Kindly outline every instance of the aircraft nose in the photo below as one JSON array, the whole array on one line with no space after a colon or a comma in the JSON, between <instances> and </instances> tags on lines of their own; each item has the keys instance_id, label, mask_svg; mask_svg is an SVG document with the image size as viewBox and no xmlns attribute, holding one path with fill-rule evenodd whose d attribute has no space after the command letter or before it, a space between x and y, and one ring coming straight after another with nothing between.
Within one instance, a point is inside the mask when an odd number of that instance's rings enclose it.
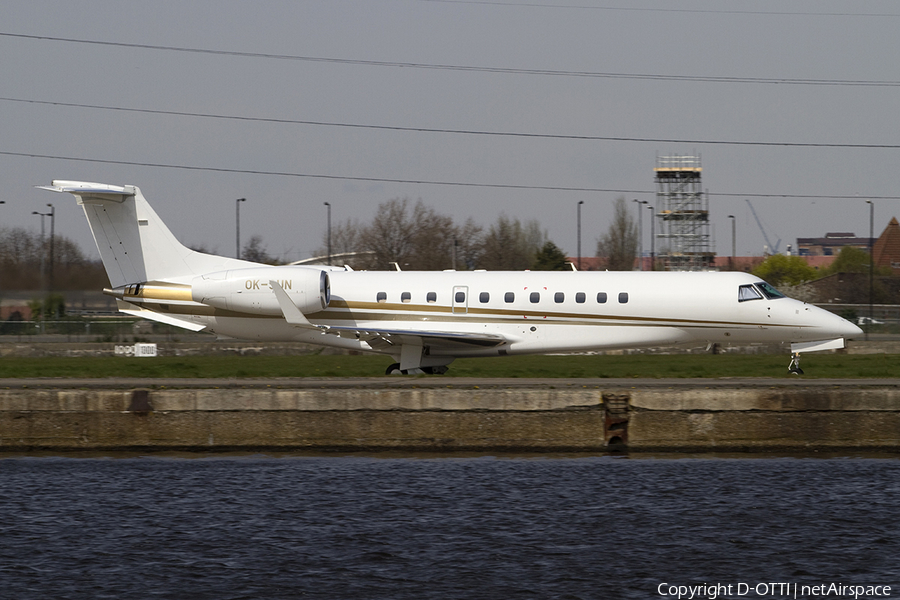
<instances>
[{"instance_id":1,"label":"aircraft nose","mask_svg":"<svg viewBox=\"0 0 900 600\"><path fill-rule=\"evenodd\" d=\"M850 337L860 335L864 333L860 327L845 319L842 319L845 332L840 335L843 337Z\"/></svg>"},{"instance_id":2,"label":"aircraft nose","mask_svg":"<svg viewBox=\"0 0 900 600\"><path fill-rule=\"evenodd\" d=\"M853 323L837 315L821 309L825 313L823 316L826 320L822 328L827 331L835 337L841 337L845 338L857 336L863 334L863 330Z\"/></svg>"}]
</instances>

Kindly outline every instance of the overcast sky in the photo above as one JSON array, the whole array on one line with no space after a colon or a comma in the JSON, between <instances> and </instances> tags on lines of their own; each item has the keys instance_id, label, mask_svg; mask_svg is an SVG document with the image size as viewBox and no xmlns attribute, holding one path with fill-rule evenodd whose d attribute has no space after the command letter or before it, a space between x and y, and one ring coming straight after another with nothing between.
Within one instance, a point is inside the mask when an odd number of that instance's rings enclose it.
<instances>
[{"instance_id":1,"label":"overcast sky","mask_svg":"<svg viewBox=\"0 0 900 600\"><path fill-rule=\"evenodd\" d=\"M744 200L750 198L774 243L844 231L868 236L868 198L875 197L876 236L900 210L900 8L895 1L841 0L735 2L716 0L559 1L298 0L118 1L29 0L0 7L0 132L0 226L41 227L33 211L55 204L57 230L97 256L86 221L73 198L33 189L56 178L137 185L180 240L233 256L235 249L235 199L241 197L241 238L261 234L270 253L291 260L307 257L322 245L328 201L336 223L352 217L367 223L380 202L399 197L418 199L461 222L470 216L487 227L502 214L537 221L567 254L576 254L576 205L583 199L582 254L592 256L618 196L656 202L653 174L657 156L700 154L717 252L731 254L731 214L736 215L738 255L761 254L765 241ZM649 221L644 216L644 246L649 247ZM167 113L241 117L227 119Z\"/></svg>"}]
</instances>

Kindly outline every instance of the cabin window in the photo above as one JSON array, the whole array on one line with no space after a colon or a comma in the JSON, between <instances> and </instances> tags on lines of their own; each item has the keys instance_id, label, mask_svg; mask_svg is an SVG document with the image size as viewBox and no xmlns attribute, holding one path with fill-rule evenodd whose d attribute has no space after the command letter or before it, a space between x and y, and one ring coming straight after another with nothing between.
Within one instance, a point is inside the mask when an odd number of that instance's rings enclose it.
<instances>
[{"instance_id":1,"label":"cabin window","mask_svg":"<svg viewBox=\"0 0 900 600\"><path fill-rule=\"evenodd\" d=\"M752 285L739 285L738 298L739 302L743 302L753 300L762 299L762 294Z\"/></svg>"},{"instance_id":2,"label":"cabin window","mask_svg":"<svg viewBox=\"0 0 900 600\"><path fill-rule=\"evenodd\" d=\"M583 292L580 292L576 293L575 298L576 303L585 303L586 299L586 294Z\"/></svg>"},{"instance_id":3,"label":"cabin window","mask_svg":"<svg viewBox=\"0 0 900 600\"><path fill-rule=\"evenodd\" d=\"M618 295L618 302L623 304L628 302L629 298L629 296L627 292L620 292Z\"/></svg>"},{"instance_id":4,"label":"cabin window","mask_svg":"<svg viewBox=\"0 0 900 600\"><path fill-rule=\"evenodd\" d=\"M386 292L378 292L376 296L376 298L377 302L382 303L386 302L387 298L387 296Z\"/></svg>"},{"instance_id":5,"label":"cabin window","mask_svg":"<svg viewBox=\"0 0 900 600\"><path fill-rule=\"evenodd\" d=\"M411 301L411 293L409 292L402 292L401 295L401 302L408 303Z\"/></svg>"},{"instance_id":6,"label":"cabin window","mask_svg":"<svg viewBox=\"0 0 900 600\"><path fill-rule=\"evenodd\" d=\"M504 301L507 303L513 303L515 300L515 293L513 292L506 292L504 297Z\"/></svg>"},{"instance_id":7,"label":"cabin window","mask_svg":"<svg viewBox=\"0 0 900 600\"><path fill-rule=\"evenodd\" d=\"M464 304L466 299L466 295L465 292L461 291L457 291L455 294L455 302L458 304Z\"/></svg>"},{"instance_id":8,"label":"cabin window","mask_svg":"<svg viewBox=\"0 0 900 600\"><path fill-rule=\"evenodd\" d=\"M759 281L756 285L768 299L772 300L773 299L783 298L786 296L780 292L775 288L771 285L763 281Z\"/></svg>"},{"instance_id":9,"label":"cabin window","mask_svg":"<svg viewBox=\"0 0 900 600\"><path fill-rule=\"evenodd\" d=\"M490 296L489 292L481 292L479 296L479 301L482 303L488 303L490 300Z\"/></svg>"},{"instance_id":10,"label":"cabin window","mask_svg":"<svg viewBox=\"0 0 900 600\"><path fill-rule=\"evenodd\" d=\"M426 296L426 301L429 303L435 303L437 300L437 296L436 292L428 292Z\"/></svg>"},{"instance_id":11,"label":"cabin window","mask_svg":"<svg viewBox=\"0 0 900 600\"><path fill-rule=\"evenodd\" d=\"M599 292L597 295L597 302L602 304L607 302L607 293L605 292Z\"/></svg>"},{"instance_id":12,"label":"cabin window","mask_svg":"<svg viewBox=\"0 0 900 600\"><path fill-rule=\"evenodd\" d=\"M554 299L555 303L563 303L565 299L565 294L562 292L556 292L554 295Z\"/></svg>"},{"instance_id":13,"label":"cabin window","mask_svg":"<svg viewBox=\"0 0 900 600\"><path fill-rule=\"evenodd\" d=\"M530 295L530 302L533 303L538 303L540 300L540 293L538 292L532 292Z\"/></svg>"}]
</instances>

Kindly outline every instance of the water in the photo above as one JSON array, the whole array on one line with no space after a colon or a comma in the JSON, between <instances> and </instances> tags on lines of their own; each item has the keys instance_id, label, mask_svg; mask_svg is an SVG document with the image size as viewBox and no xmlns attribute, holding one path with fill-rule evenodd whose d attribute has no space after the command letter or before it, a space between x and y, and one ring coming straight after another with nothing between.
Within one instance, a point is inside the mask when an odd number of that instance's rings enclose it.
<instances>
[{"instance_id":1,"label":"water","mask_svg":"<svg viewBox=\"0 0 900 600\"><path fill-rule=\"evenodd\" d=\"M783 588L753 588L763 582L798 584L797 597L826 597L800 594L802 585L892 585L894 598L900 594L900 460L855 458L815 459L782 458L746 459L582 457L500 457L422 458L215 456L186 458L93 458L15 457L0 459L0 598L135 598L248 599L252 598L393 599L457 598L490 599L544 599L676 598L678 589L662 586L731 584L732 595L706 590L702 597L765 598L791 597Z\"/></svg>"}]
</instances>

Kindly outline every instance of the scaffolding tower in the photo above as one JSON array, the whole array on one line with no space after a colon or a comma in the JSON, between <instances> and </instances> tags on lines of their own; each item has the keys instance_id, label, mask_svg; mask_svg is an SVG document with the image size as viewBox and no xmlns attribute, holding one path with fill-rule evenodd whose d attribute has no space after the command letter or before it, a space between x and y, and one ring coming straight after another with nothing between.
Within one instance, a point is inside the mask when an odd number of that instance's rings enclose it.
<instances>
[{"instance_id":1,"label":"scaffolding tower","mask_svg":"<svg viewBox=\"0 0 900 600\"><path fill-rule=\"evenodd\" d=\"M715 252L711 245L708 195L702 192L700 156L657 156L657 166L654 170L657 187L657 217L661 224L657 237L661 249L658 257L664 269L670 271L698 271L711 269L714 263Z\"/></svg>"}]
</instances>

